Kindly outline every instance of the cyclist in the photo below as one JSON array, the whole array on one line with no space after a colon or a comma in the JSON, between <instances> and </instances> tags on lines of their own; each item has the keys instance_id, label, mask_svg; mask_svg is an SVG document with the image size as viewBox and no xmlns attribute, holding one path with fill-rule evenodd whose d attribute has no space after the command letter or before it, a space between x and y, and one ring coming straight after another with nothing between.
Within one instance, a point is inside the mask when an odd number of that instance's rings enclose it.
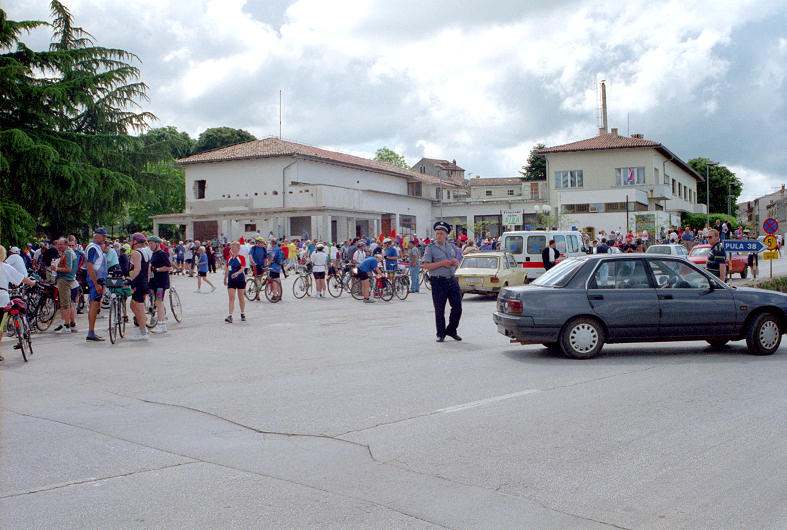
<instances>
[{"instance_id":1,"label":"cyclist","mask_svg":"<svg viewBox=\"0 0 787 530\"><path fill-rule=\"evenodd\" d=\"M274 240L273 239L271 252L269 257L270 277L274 282L274 296L280 299L282 296L282 288L280 276L282 272L282 267L284 260L284 256L278 241Z\"/></svg>"},{"instance_id":2,"label":"cyclist","mask_svg":"<svg viewBox=\"0 0 787 530\"><path fill-rule=\"evenodd\" d=\"M106 240L107 233L103 226L95 229L92 242L86 247L86 260L87 276L86 280L89 288L89 300L88 323L89 327L86 341L104 341L104 338L95 334L95 323L100 307L101 299L103 295L104 283L107 276L107 267L105 258L102 247Z\"/></svg>"},{"instance_id":3,"label":"cyclist","mask_svg":"<svg viewBox=\"0 0 787 530\"><path fill-rule=\"evenodd\" d=\"M230 256L225 265L224 284L228 287L229 307L229 315L225 318L225 322L229 323L233 323L234 302L237 293L241 314L241 321L245 321L245 301L242 293L245 289L245 280L244 271L246 264L244 257L240 253L240 243L234 240L230 245Z\"/></svg>"},{"instance_id":4,"label":"cyclist","mask_svg":"<svg viewBox=\"0 0 787 530\"><path fill-rule=\"evenodd\" d=\"M68 248L65 238L61 238L56 241L56 247L59 253L59 259L52 261L51 269L56 272L56 282L61 311L62 323L54 331L58 333L67 334L73 333L71 327L75 327L76 313L75 307L71 305L71 299L72 285L75 280L75 276L78 265L76 256L72 250Z\"/></svg>"},{"instance_id":5,"label":"cyclist","mask_svg":"<svg viewBox=\"0 0 787 530\"><path fill-rule=\"evenodd\" d=\"M362 239L357 242L357 249L352 256L352 260L353 264L358 265L362 262L367 258L367 254L365 250L366 244Z\"/></svg>"},{"instance_id":6,"label":"cyclist","mask_svg":"<svg viewBox=\"0 0 787 530\"><path fill-rule=\"evenodd\" d=\"M320 243L315 246L315 252L313 253L307 258L308 262L312 264L312 273L315 280L316 291L319 298L325 297L326 285L325 277L327 268L330 264L330 260L328 254L326 253L324 244Z\"/></svg>"},{"instance_id":7,"label":"cyclist","mask_svg":"<svg viewBox=\"0 0 787 530\"><path fill-rule=\"evenodd\" d=\"M201 293L201 285L203 281L210 285L212 293L216 288L207 278L207 274L209 270L209 261L205 246L200 246L197 252L197 256L196 261L197 261L198 287L196 293Z\"/></svg>"},{"instance_id":8,"label":"cyclist","mask_svg":"<svg viewBox=\"0 0 787 530\"><path fill-rule=\"evenodd\" d=\"M376 275L380 274L379 265L380 264L378 260L382 260L382 257L373 257L371 256L364 259L361 263L357 265L357 276L361 283L362 293L365 303L372 303L376 300L370 297L370 280L369 273Z\"/></svg>"},{"instance_id":9,"label":"cyclist","mask_svg":"<svg viewBox=\"0 0 787 530\"><path fill-rule=\"evenodd\" d=\"M148 240L148 245L153 253L150 262L150 270L152 274L149 284L149 288L153 291L155 298L155 303L157 315L157 327L151 331L155 333L163 333L167 332L166 310L164 303L164 298L166 290L170 287L169 273L173 269L167 252L162 249L162 242L160 238L156 236L151 236Z\"/></svg>"},{"instance_id":10,"label":"cyclist","mask_svg":"<svg viewBox=\"0 0 787 530\"><path fill-rule=\"evenodd\" d=\"M12 266L24 276L27 276L27 267L18 247L13 246L9 250L10 253L6 259L5 262Z\"/></svg>"},{"instance_id":11,"label":"cyclist","mask_svg":"<svg viewBox=\"0 0 787 530\"><path fill-rule=\"evenodd\" d=\"M140 331L135 337L131 337L131 340L146 340L149 338L146 328L145 305L145 298L148 290L149 262L143 249L147 247L147 239L142 233L135 233L131 236L132 250L130 258L131 266L130 275L132 291L132 299L130 305Z\"/></svg>"},{"instance_id":12,"label":"cyclist","mask_svg":"<svg viewBox=\"0 0 787 530\"><path fill-rule=\"evenodd\" d=\"M383 243L384 245L384 249L383 253L385 260L385 269L392 281L398 266L399 251L393 244L393 242L390 238L386 238Z\"/></svg>"},{"instance_id":13,"label":"cyclist","mask_svg":"<svg viewBox=\"0 0 787 530\"><path fill-rule=\"evenodd\" d=\"M10 284L34 286L35 282L22 274L9 264L5 263L6 257L6 249L0 244L0 342L5 333L1 331L6 329L6 316L3 309L10 304L10 299L8 290ZM5 360L0 354L0 361Z\"/></svg>"},{"instance_id":14,"label":"cyclist","mask_svg":"<svg viewBox=\"0 0 787 530\"><path fill-rule=\"evenodd\" d=\"M261 237L255 237L255 245L250 250L249 254L250 256L252 272L257 281L264 273L264 269L268 254L264 239ZM259 291L255 300L259 301L260 299Z\"/></svg>"},{"instance_id":15,"label":"cyclist","mask_svg":"<svg viewBox=\"0 0 787 530\"><path fill-rule=\"evenodd\" d=\"M176 265L176 274L182 274L184 265L184 257L185 249L183 245L183 241L179 241L178 245L174 249Z\"/></svg>"}]
</instances>

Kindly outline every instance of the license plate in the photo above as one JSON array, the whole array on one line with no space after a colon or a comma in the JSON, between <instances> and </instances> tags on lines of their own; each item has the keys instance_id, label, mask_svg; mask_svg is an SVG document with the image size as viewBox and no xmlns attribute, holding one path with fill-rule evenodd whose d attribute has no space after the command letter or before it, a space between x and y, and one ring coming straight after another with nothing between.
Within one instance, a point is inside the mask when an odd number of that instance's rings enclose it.
<instances>
[{"instance_id":1,"label":"license plate","mask_svg":"<svg viewBox=\"0 0 787 530\"><path fill-rule=\"evenodd\" d=\"M482 278L466 278L465 281L468 285L475 285L484 283Z\"/></svg>"}]
</instances>

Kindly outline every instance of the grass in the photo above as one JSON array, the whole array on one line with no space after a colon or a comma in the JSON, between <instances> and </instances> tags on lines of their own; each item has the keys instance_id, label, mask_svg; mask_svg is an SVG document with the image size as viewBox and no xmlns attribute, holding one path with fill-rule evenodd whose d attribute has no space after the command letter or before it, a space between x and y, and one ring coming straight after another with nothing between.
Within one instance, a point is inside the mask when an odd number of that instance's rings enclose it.
<instances>
[{"instance_id":1,"label":"grass","mask_svg":"<svg viewBox=\"0 0 787 530\"><path fill-rule=\"evenodd\" d=\"M751 284L748 286L756 287L761 289L772 290L780 292L787 293L787 277L782 277L766 280L761 280Z\"/></svg>"}]
</instances>

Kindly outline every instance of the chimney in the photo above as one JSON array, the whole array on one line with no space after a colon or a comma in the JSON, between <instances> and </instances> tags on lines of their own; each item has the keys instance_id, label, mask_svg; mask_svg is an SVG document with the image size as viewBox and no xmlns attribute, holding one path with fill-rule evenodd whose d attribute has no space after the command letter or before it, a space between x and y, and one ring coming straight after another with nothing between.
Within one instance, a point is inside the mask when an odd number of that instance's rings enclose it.
<instances>
[{"instance_id":1,"label":"chimney","mask_svg":"<svg viewBox=\"0 0 787 530\"><path fill-rule=\"evenodd\" d=\"M606 135L608 126L607 114L606 97L606 93L605 80L602 80L601 83L602 122L602 128L604 133Z\"/></svg>"},{"instance_id":2,"label":"chimney","mask_svg":"<svg viewBox=\"0 0 787 530\"><path fill-rule=\"evenodd\" d=\"M640 139L644 139L644 134L640 133L636 133L631 135L632 138Z\"/></svg>"},{"instance_id":3,"label":"chimney","mask_svg":"<svg viewBox=\"0 0 787 530\"><path fill-rule=\"evenodd\" d=\"M617 137L618 135L618 129L616 128L612 128L611 131L611 133L613 137Z\"/></svg>"}]
</instances>

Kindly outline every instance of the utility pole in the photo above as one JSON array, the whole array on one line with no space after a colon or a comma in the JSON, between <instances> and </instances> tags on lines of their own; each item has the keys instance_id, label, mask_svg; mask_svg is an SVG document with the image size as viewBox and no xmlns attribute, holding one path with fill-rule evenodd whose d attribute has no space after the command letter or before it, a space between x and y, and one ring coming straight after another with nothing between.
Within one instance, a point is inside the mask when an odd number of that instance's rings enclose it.
<instances>
[{"instance_id":1,"label":"utility pole","mask_svg":"<svg viewBox=\"0 0 787 530\"><path fill-rule=\"evenodd\" d=\"M280 114L279 118L280 126L280 132L279 137L281 141L282 137L282 90L280 90Z\"/></svg>"},{"instance_id":2,"label":"utility pole","mask_svg":"<svg viewBox=\"0 0 787 530\"><path fill-rule=\"evenodd\" d=\"M707 223L710 227L710 210L709 203L710 205L709 184L709 167L718 165L718 163L708 161L706 164L706 193Z\"/></svg>"}]
</instances>

